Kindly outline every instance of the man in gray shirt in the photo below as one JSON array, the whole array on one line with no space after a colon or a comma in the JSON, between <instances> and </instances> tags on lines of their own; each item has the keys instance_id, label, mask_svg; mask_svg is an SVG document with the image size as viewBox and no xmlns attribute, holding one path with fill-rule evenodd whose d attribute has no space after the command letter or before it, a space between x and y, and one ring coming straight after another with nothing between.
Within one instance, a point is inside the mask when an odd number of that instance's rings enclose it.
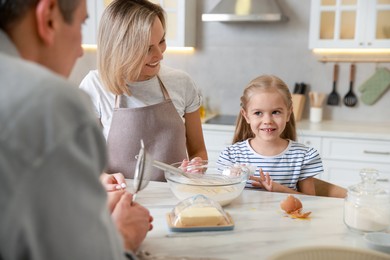
<instances>
[{"instance_id":1,"label":"man in gray shirt","mask_svg":"<svg viewBox=\"0 0 390 260\"><path fill-rule=\"evenodd\" d=\"M106 160L105 143L92 110L92 105L87 96L63 78L69 75L76 59L82 55L81 40L81 26L87 17L86 0L0 0L0 259L125 259L125 254L130 260L152 226L149 211L137 203L131 204L131 195L125 191L111 192L107 199L107 194L99 180L99 175L103 172Z\"/></svg>"}]
</instances>

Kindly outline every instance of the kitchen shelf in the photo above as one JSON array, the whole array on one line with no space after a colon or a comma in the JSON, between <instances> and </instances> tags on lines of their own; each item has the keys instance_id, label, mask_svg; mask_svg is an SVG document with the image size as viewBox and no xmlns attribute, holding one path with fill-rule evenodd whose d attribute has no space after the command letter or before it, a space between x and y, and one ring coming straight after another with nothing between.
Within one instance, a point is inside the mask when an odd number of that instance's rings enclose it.
<instances>
[{"instance_id":1,"label":"kitchen shelf","mask_svg":"<svg viewBox=\"0 0 390 260\"><path fill-rule=\"evenodd\" d=\"M344 50L342 49L338 50L320 49L316 49L312 51L318 61L326 63L326 62L351 63L390 63L390 49L372 50L363 50L350 49Z\"/></svg>"},{"instance_id":2,"label":"kitchen shelf","mask_svg":"<svg viewBox=\"0 0 390 260\"><path fill-rule=\"evenodd\" d=\"M366 57L360 57L356 58L350 57L329 57L324 56L320 57L317 57L317 60L324 63L330 62L335 63L333 62L342 63L389 63L390 61L390 57L382 57L378 58Z\"/></svg>"}]
</instances>

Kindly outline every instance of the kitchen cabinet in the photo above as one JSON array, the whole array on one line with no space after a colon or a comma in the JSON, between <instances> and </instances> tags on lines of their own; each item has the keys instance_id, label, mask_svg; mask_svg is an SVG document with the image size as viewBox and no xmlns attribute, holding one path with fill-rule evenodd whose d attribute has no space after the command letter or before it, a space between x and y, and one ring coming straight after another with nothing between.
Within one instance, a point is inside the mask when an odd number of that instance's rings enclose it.
<instances>
[{"instance_id":1,"label":"kitchen cabinet","mask_svg":"<svg viewBox=\"0 0 390 260\"><path fill-rule=\"evenodd\" d=\"M153 2L161 5L167 13L167 29L166 38L168 47L194 47L195 45L196 5L196 1L192 0L150 0ZM83 37L83 44L95 45L97 41L98 28L101 16L105 8L112 0L87 0L87 6L89 18L87 20L82 29Z\"/></svg>"},{"instance_id":2,"label":"kitchen cabinet","mask_svg":"<svg viewBox=\"0 0 390 260\"><path fill-rule=\"evenodd\" d=\"M103 12L105 7L112 1L110 0L87 0L87 6L88 18L82 28L82 32L83 38L82 43L85 45L96 45L97 39L98 29L100 18Z\"/></svg>"},{"instance_id":3,"label":"kitchen cabinet","mask_svg":"<svg viewBox=\"0 0 390 260\"><path fill-rule=\"evenodd\" d=\"M359 173L362 168L374 168L378 170L380 174L379 178L379 182L390 189L390 143L387 139L358 137L347 137L349 136L336 137L338 132L324 133L314 131L310 133L298 131L298 141L305 144L307 146L316 148L320 154L323 162L324 172L320 178L326 181L345 187L359 183L361 179Z\"/></svg>"},{"instance_id":4,"label":"kitchen cabinet","mask_svg":"<svg viewBox=\"0 0 390 260\"><path fill-rule=\"evenodd\" d=\"M160 4L165 11L167 15L167 26L166 39L168 47L195 47L196 16L196 1L192 0L150 0L155 3Z\"/></svg>"},{"instance_id":5,"label":"kitchen cabinet","mask_svg":"<svg viewBox=\"0 0 390 260\"><path fill-rule=\"evenodd\" d=\"M87 9L88 17L82 27L82 42L84 45L88 45L95 44L96 42L96 35L97 29L96 31L97 26L96 21L96 14L95 16L96 10L96 0L87 0Z\"/></svg>"},{"instance_id":6,"label":"kitchen cabinet","mask_svg":"<svg viewBox=\"0 0 390 260\"><path fill-rule=\"evenodd\" d=\"M346 187L350 185L359 183L361 179L359 173L362 168L374 168L378 170L380 174L378 182L390 189L390 141L356 138L330 138L324 137L322 141L322 156L324 167L324 172L323 179L336 184Z\"/></svg>"},{"instance_id":7,"label":"kitchen cabinet","mask_svg":"<svg viewBox=\"0 0 390 260\"><path fill-rule=\"evenodd\" d=\"M217 161L221 152L228 146L232 144L233 137L234 133L234 126L226 125L227 126L215 125L211 125L203 124L203 133L206 147L208 154L208 160L213 161Z\"/></svg>"},{"instance_id":8,"label":"kitchen cabinet","mask_svg":"<svg viewBox=\"0 0 390 260\"><path fill-rule=\"evenodd\" d=\"M321 154L322 146L322 138L317 136L305 135L298 135L298 139L297 141L304 144L305 145L309 147L313 147L314 148Z\"/></svg>"},{"instance_id":9,"label":"kitchen cabinet","mask_svg":"<svg viewBox=\"0 0 390 260\"><path fill-rule=\"evenodd\" d=\"M390 48L390 0L311 0L311 7L310 24L309 49L318 48Z\"/></svg>"}]
</instances>

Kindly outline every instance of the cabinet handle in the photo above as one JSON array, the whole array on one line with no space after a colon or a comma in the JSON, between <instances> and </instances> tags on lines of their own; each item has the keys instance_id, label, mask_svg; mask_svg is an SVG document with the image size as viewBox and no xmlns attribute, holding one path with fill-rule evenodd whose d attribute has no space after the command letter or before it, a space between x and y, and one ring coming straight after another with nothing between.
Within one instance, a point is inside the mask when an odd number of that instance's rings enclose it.
<instances>
[{"instance_id":1,"label":"cabinet handle","mask_svg":"<svg viewBox=\"0 0 390 260\"><path fill-rule=\"evenodd\" d=\"M390 155L390 152L386 152L372 151L365 150L362 152L366 154L370 154L385 155Z\"/></svg>"},{"instance_id":2,"label":"cabinet handle","mask_svg":"<svg viewBox=\"0 0 390 260\"><path fill-rule=\"evenodd\" d=\"M380 178L376 180L379 182L389 182L389 179L387 178Z\"/></svg>"}]
</instances>

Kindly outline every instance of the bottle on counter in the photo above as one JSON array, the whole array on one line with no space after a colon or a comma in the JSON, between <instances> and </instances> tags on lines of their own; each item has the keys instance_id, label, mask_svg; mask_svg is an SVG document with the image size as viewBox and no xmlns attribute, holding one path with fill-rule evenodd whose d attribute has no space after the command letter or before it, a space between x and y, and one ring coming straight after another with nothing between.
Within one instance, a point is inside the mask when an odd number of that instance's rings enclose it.
<instances>
[{"instance_id":1,"label":"bottle on counter","mask_svg":"<svg viewBox=\"0 0 390 260\"><path fill-rule=\"evenodd\" d=\"M210 110L208 106L208 103L209 101L207 96L206 98L204 98L201 105L199 109L200 113L200 116L202 120L206 119L206 118L210 112Z\"/></svg>"},{"instance_id":2,"label":"bottle on counter","mask_svg":"<svg viewBox=\"0 0 390 260\"><path fill-rule=\"evenodd\" d=\"M347 197L345 198L344 215L344 223L352 230L360 232L372 232L383 231L390 228L390 192L377 184L378 171L374 169L363 169L359 172L363 182L356 185L351 186L348 188Z\"/></svg>"},{"instance_id":3,"label":"bottle on counter","mask_svg":"<svg viewBox=\"0 0 390 260\"><path fill-rule=\"evenodd\" d=\"M200 117L202 120L206 118L206 110L203 104L202 104L199 109L200 115Z\"/></svg>"}]
</instances>

